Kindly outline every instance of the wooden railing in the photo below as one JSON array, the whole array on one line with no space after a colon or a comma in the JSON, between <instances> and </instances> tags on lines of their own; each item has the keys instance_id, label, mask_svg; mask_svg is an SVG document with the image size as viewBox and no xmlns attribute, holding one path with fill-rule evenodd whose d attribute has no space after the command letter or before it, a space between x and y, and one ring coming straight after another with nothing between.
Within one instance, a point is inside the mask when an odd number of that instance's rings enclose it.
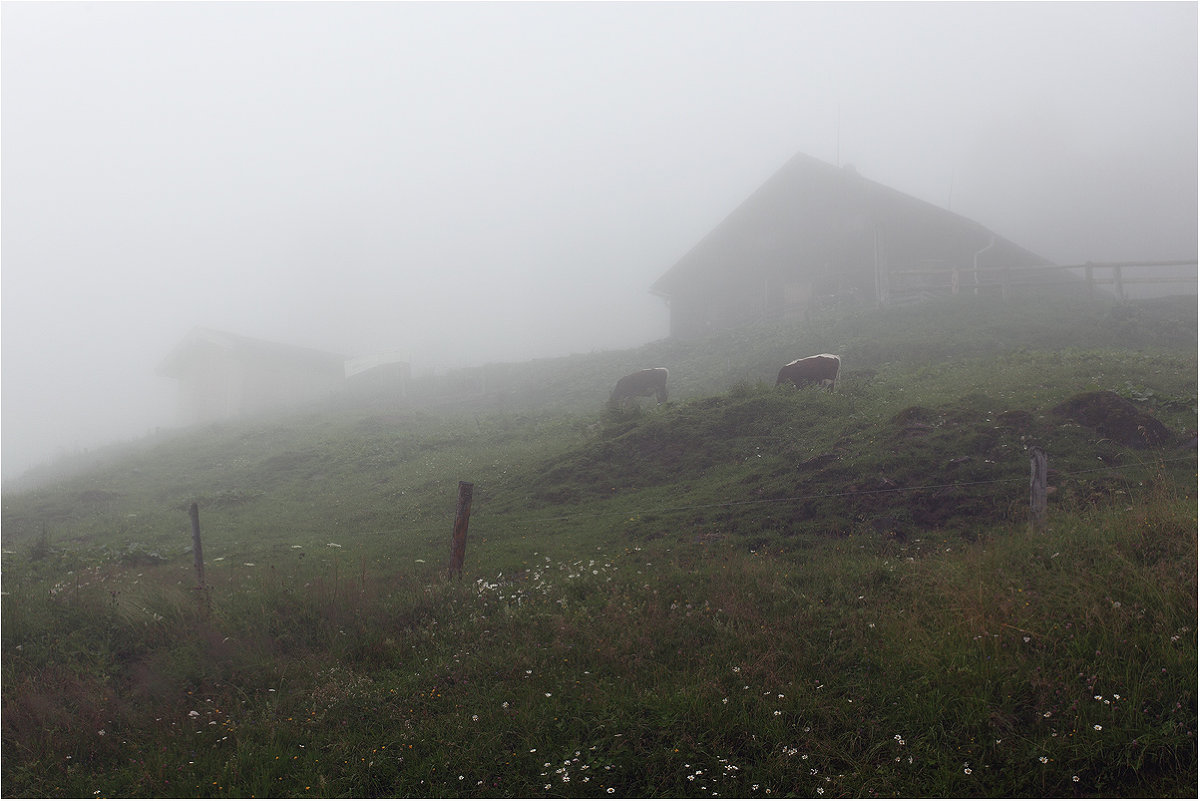
<instances>
[{"instance_id":1,"label":"wooden railing","mask_svg":"<svg viewBox=\"0 0 1200 801\"><path fill-rule=\"evenodd\" d=\"M1118 298L1127 300L1127 287L1132 284L1197 283L1197 260L1177 260L1171 261L1113 262L1088 262L1084 264L1013 267L918 269L890 271L886 273L890 299L916 293L947 292L955 295L966 292L978 293L979 289L1000 287L1002 295L1006 299L1013 287L1030 286L1083 285L1090 295L1099 286L1112 285ZM1165 267L1176 268L1192 268L1189 275L1172 276L1136 274L1137 269ZM926 279L914 285L897 285L897 279ZM1053 278L1054 273L1062 275L1060 281Z\"/></svg>"}]
</instances>

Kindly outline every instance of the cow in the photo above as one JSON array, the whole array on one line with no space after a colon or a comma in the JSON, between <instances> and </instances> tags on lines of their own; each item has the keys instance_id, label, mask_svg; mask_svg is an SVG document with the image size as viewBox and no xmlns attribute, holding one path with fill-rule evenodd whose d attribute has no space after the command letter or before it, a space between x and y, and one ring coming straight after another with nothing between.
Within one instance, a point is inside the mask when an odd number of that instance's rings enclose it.
<instances>
[{"instance_id":1,"label":"cow","mask_svg":"<svg viewBox=\"0 0 1200 801\"><path fill-rule=\"evenodd\" d=\"M824 386L826 381L831 390L835 385L841 362L840 356L829 354L819 354L793 361L781 368L778 374L776 386L789 382L797 388L814 383L819 386Z\"/></svg>"},{"instance_id":2,"label":"cow","mask_svg":"<svg viewBox=\"0 0 1200 801\"><path fill-rule=\"evenodd\" d=\"M667 382L669 372L667 368L660 367L641 370L623 377L618 381L609 402L614 405L619 404L624 406L629 399L637 397L656 395L658 403L665 403L667 399Z\"/></svg>"}]
</instances>

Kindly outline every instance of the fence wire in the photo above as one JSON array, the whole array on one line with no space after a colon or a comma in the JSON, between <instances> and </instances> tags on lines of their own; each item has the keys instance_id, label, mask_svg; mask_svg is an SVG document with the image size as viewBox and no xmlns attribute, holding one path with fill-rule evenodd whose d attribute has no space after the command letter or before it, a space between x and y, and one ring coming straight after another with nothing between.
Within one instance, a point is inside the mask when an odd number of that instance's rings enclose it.
<instances>
[{"instance_id":1,"label":"fence wire","mask_svg":"<svg viewBox=\"0 0 1200 801\"><path fill-rule=\"evenodd\" d=\"M494 515L491 519L504 521L516 525L556 522L581 518L596 518L612 516L636 517L654 514L661 514L720 508L728 508L775 503L782 504L845 497L941 490L977 486L1020 483L1029 484L1028 476L1020 476L974 481L900 487L889 487L866 490L848 490L843 492L812 494L770 498L739 500L689 505L571 513L544 517L514 517L510 515ZM1149 462L1138 462L1063 472L1058 470L1055 476L1062 478L1142 467L1153 467L1171 463L1196 460L1196 454L1185 456L1159 459ZM411 533L414 529L390 529L366 532L347 532L355 535L370 536L405 533Z\"/></svg>"},{"instance_id":2,"label":"fence wire","mask_svg":"<svg viewBox=\"0 0 1200 801\"><path fill-rule=\"evenodd\" d=\"M777 503L792 503L833 498L894 493L940 490L993 484L1020 483L1028 484L1028 477L1013 477L975 481L901 487L890 487L871 490L854 490L842 492L702 504L674 507L662 507L643 510L623 511L584 512L544 518L529 518L528 522L550 522L581 517L597 517L620 514L634 516L715 508L726 508L756 504ZM1074 471L1057 473L1058 478L1141 467L1151 467L1169 463L1192 460L1197 457L1191 456Z\"/></svg>"}]
</instances>

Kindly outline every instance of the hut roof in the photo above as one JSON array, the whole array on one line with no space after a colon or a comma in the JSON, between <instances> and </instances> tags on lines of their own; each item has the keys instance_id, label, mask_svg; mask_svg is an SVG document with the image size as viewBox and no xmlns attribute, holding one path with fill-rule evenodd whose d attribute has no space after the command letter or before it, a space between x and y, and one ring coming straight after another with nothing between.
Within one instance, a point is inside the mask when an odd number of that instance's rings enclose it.
<instances>
[{"instance_id":1,"label":"hut roof","mask_svg":"<svg viewBox=\"0 0 1200 801\"><path fill-rule=\"evenodd\" d=\"M730 278L729 272L752 275L793 273L845 262L848 240L881 234L889 251L891 267L960 257L963 250L976 250L991 243L991 260L1001 259L1010 266L1043 265L1050 262L986 229L982 224L860 176L852 166L837 167L803 154L795 155L652 285L653 293L669 296L689 285Z\"/></svg>"},{"instance_id":2,"label":"hut roof","mask_svg":"<svg viewBox=\"0 0 1200 801\"><path fill-rule=\"evenodd\" d=\"M168 355L157 369L158 374L169 377L179 377L204 353L222 352L255 364L285 365L292 368L341 373L344 369L345 356L309 348L272 342L207 328L197 327L190 332Z\"/></svg>"}]
</instances>

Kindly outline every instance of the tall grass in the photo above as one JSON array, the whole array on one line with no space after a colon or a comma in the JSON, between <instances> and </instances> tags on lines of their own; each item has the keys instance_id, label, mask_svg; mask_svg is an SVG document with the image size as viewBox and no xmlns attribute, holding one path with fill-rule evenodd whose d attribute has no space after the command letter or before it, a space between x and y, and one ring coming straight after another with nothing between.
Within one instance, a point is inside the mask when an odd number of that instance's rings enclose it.
<instances>
[{"instance_id":1,"label":"tall grass","mask_svg":"<svg viewBox=\"0 0 1200 801\"><path fill-rule=\"evenodd\" d=\"M87 796L97 795L521 795L779 795L1188 795L1196 786L1196 518L1192 498L1137 502L1127 511L1056 515L1045 533L999 528L976 541L884 542L851 538L817 543L802 557L756 555L725 541L654 541L566 561L529 553L528 566L514 574L447 582L435 568L403 574L294 562L215 590L209 616L186 593L154 590L132 602L115 601L107 582L49 596L17 580L4 599L6 795ZM133 591L125 575L115 597Z\"/></svg>"}]
</instances>

